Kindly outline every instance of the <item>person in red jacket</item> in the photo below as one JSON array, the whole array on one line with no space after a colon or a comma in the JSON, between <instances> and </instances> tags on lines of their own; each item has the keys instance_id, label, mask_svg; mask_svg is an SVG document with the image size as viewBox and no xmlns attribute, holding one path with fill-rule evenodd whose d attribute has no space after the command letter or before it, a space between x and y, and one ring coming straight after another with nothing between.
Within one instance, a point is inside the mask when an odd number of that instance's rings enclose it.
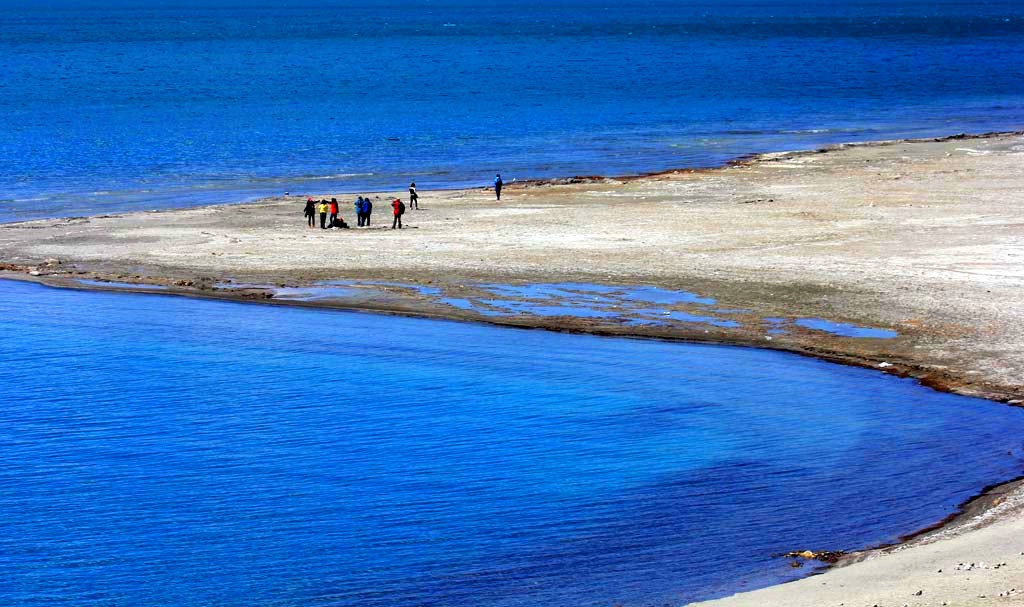
<instances>
[{"instance_id":1,"label":"person in red jacket","mask_svg":"<svg viewBox=\"0 0 1024 607\"><path fill-rule=\"evenodd\" d=\"M330 220L328 224L332 230L337 222L338 214L338 203L336 198L332 198L330 204Z\"/></svg>"},{"instance_id":2,"label":"person in red jacket","mask_svg":"<svg viewBox=\"0 0 1024 607\"><path fill-rule=\"evenodd\" d=\"M393 229L397 228L402 230L402 225L401 218L405 211L405 206L400 199L395 198L391 205L393 208L394 216L392 228Z\"/></svg>"}]
</instances>

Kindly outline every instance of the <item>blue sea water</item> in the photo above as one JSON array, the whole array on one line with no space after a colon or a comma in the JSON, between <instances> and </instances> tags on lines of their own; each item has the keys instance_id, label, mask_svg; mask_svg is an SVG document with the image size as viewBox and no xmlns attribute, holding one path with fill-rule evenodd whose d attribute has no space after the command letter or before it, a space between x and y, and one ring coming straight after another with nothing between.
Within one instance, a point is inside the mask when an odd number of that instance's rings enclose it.
<instances>
[{"instance_id":1,"label":"blue sea water","mask_svg":"<svg viewBox=\"0 0 1024 607\"><path fill-rule=\"evenodd\" d=\"M513 0L378 3L359 0L310 0L281 6L233 1L106 2L2 0L0 24L0 221L232 201L284 192L311 193L403 187L414 179L422 189L489 183L495 172L520 179L585 174L627 174L685 166L710 166L749 152L812 147L831 142L1018 129L1024 122L1024 6L1018 0L730 1L623 0L618 2Z\"/></svg>"},{"instance_id":2,"label":"blue sea water","mask_svg":"<svg viewBox=\"0 0 1024 607\"><path fill-rule=\"evenodd\" d=\"M771 554L796 549L852 549L887 541L939 520L983 486L1021 474L1024 410L932 391L906 379L772 351L572 335L417 319L144 295L62 290L0 281L0 606L52 605L270 605L542 607L680 604L803 575Z\"/></svg>"},{"instance_id":3,"label":"blue sea water","mask_svg":"<svg viewBox=\"0 0 1024 607\"><path fill-rule=\"evenodd\" d=\"M793 549L850 549L888 541L940 519L984 485L1022 474L1021 410L933 392L906 380L774 352L530 332L434 321L109 293L82 293L0 282L0 605L434 605L448 607L659 605L719 595L800 576L771 554ZM509 178L636 173L683 166L712 166L745 153L809 147L834 142L1021 128L1024 109L1024 8L1017 0L852 2L773 1L469 2L375 3L335 0L274 6L240 2L0 1L0 221L224 202L285 192L366 191L417 182L421 189L488 183L497 170Z\"/></svg>"}]
</instances>

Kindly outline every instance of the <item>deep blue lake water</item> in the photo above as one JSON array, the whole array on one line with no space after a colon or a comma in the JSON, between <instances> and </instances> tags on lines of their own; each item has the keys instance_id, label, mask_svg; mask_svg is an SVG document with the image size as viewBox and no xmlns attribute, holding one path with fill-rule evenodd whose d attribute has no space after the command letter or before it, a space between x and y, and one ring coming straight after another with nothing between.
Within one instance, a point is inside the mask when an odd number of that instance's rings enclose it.
<instances>
[{"instance_id":1,"label":"deep blue lake water","mask_svg":"<svg viewBox=\"0 0 1024 607\"><path fill-rule=\"evenodd\" d=\"M271 605L544 607L678 604L803 575L770 554L795 549L851 549L887 541L940 519L983 486L1021 474L1023 410L937 392L881 373L763 350L568 335L415 319L142 295L77 292L12 282L0 283L0 605Z\"/></svg>"},{"instance_id":2,"label":"deep blue lake water","mask_svg":"<svg viewBox=\"0 0 1024 607\"><path fill-rule=\"evenodd\" d=\"M509 178L636 173L683 166L711 166L745 153L811 147L833 142L1022 128L1024 112L1024 5L1017 0L729 1L626 0L610 3L577 0L391 3L342 0L306 1L272 9L240 1L97 2L0 0L0 210L0 220L223 202L272 194L353 191L405 186L414 179L423 188L489 183L497 170Z\"/></svg>"}]
</instances>

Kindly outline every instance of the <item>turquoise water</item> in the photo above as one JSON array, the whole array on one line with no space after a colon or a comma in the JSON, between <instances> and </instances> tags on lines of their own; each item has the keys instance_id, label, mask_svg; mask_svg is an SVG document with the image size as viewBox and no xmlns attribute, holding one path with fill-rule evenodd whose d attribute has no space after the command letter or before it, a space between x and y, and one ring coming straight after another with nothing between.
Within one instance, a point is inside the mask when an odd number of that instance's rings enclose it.
<instances>
[{"instance_id":1,"label":"turquoise water","mask_svg":"<svg viewBox=\"0 0 1024 607\"><path fill-rule=\"evenodd\" d=\"M648 606L710 597L800 576L772 554L795 549L851 549L888 541L941 519L983 486L1022 474L1023 410L928 390L908 380L771 351L560 334L416 319L147 295L62 290L0 281L0 581L0 605L231 605Z\"/></svg>"},{"instance_id":2,"label":"turquoise water","mask_svg":"<svg viewBox=\"0 0 1024 607\"><path fill-rule=\"evenodd\" d=\"M1018 129L1024 124L1024 6L1017 0L738 1L627 0L608 4L582 0L400 3L324 0L282 3L171 0L166 2L2 0L0 27L0 221L227 202L280 193L354 192L418 184L422 189L489 184L497 171L509 179L638 173L676 167L715 165L745 153L813 147L834 142Z\"/></svg>"}]
</instances>

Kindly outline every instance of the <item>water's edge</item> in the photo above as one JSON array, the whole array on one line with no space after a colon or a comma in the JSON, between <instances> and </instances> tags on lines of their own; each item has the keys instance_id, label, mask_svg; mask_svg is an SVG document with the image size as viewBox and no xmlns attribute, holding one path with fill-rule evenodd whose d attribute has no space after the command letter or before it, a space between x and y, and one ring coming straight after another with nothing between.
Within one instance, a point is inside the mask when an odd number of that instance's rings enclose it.
<instances>
[{"instance_id":1,"label":"water's edge","mask_svg":"<svg viewBox=\"0 0 1024 607\"><path fill-rule=\"evenodd\" d=\"M939 142L958 140L980 140L1014 136L1024 136L1024 130L1007 130L976 133L963 132L942 136L918 138L887 139L857 142L835 142L820 147L782 152L763 152L739 154L719 164L706 167L684 166L654 171L620 175L581 175L551 178L526 179L504 184L505 190L548 185L565 185L609 180L620 182L637 181L667 175L712 173L734 167L748 166L761 162L774 161L824 153L855 147L880 147L910 143ZM55 215L22 220L8 221L0 220L0 226L21 224L58 219L78 219L92 217L106 217L189 209L225 207L246 204L259 204L282 199L281 196L253 196L227 203L202 204L167 207L150 210L139 210L88 215ZM457 183L422 191L452 191L482 189L493 189L487 186L470 187ZM397 190L363 191L368 195L387 194ZM357 193L356 190L333 192L339 194ZM291 194L296 198L305 198L307 194ZM323 193L314 197L324 197Z\"/></svg>"}]
</instances>

